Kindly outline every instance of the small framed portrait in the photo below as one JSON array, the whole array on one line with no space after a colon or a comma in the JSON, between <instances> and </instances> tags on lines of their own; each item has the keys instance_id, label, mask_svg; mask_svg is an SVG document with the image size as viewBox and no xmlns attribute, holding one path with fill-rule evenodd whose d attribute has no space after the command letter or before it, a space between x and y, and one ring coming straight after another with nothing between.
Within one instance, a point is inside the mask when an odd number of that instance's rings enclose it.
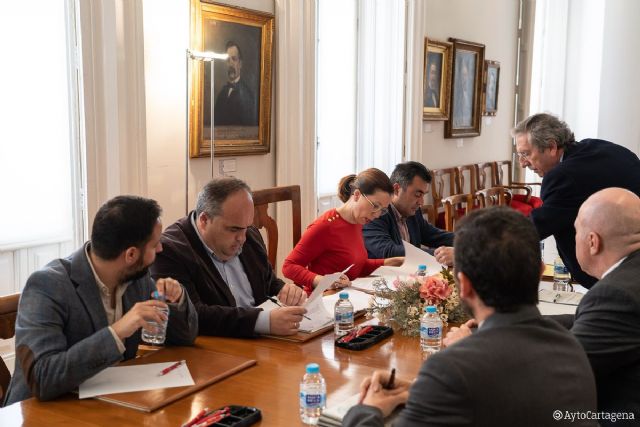
<instances>
[{"instance_id":1,"label":"small framed portrait","mask_svg":"<svg viewBox=\"0 0 640 427\"><path fill-rule=\"evenodd\" d=\"M488 116L495 116L497 112L500 69L500 62L489 60L485 60L484 67L484 88L482 105L483 103L483 115Z\"/></svg>"},{"instance_id":2,"label":"small framed portrait","mask_svg":"<svg viewBox=\"0 0 640 427\"><path fill-rule=\"evenodd\" d=\"M451 83L452 55L452 44L447 42L437 41L425 37L424 77L423 80L423 120L447 120L449 117L449 107Z\"/></svg>"},{"instance_id":3,"label":"small framed portrait","mask_svg":"<svg viewBox=\"0 0 640 427\"><path fill-rule=\"evenodd\" d=\"M212 130L211 121L213 121L214 156L236 156L268 153L270 149L271 104L272 84L272 50L274 26L273 15L241 8L225 6L202 0L191 0L191 19L190 46L192 51L202 51L229 54L226 60L217 59L212 62L190 60L189 93L189 145L190 157L205 157L210 155Z\"/></svg>"},{"instance_id":4,"label":"small framed portrait","mask_svg":"<svg viewBox=\"0 0 640 427\"><path fill-rule=\"evenodd\" d=\"M453 138L479 136L481 132L482 88L485 46L482 44L451 38L448 40L453 43L453 67L450 112L450 117L445 126L445 138Z\"/></svg>"}]
</instances>

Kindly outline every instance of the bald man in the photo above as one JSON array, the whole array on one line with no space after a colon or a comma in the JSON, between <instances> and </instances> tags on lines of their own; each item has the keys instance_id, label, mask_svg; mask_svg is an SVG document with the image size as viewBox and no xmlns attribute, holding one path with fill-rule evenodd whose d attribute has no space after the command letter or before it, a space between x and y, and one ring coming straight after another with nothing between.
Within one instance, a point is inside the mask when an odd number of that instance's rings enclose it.
<instances>
[{"instance_id":1,"label":"bald man","mask_svg":"<svg viewBox=\"0 0 640 427\"><path fill-rule=\"evenodd\" d=\"M609 188L593 193L582 205L575 221L577 259L582 269L599 280L584 297L578 307L575 316L553 316L569 328L581 343L587 354L596 378L598 397L598 410L606 412L633 412L636 424L640 418L640 198L630 191L619 188ZM614 425L625 425L623 420ZM608 420L599 420L605 426Z\"/></svg>"}]
</instances>

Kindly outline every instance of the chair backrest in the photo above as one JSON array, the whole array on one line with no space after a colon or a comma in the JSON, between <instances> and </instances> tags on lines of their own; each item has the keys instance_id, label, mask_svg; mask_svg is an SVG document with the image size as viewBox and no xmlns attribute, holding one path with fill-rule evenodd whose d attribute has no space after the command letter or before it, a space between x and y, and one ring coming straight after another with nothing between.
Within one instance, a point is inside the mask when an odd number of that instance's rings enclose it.
<instances>
[{"instance_id":1,"label":"chair backrest","mask_svg":"<svg viewBox=\"0 0 640 427\"><path fill-rule=\"evenodd\" d=\"M471 194L457 194L444 198L442 202L445 210L445 230L450 231L454 231L455 223L461 218L469 212L474 209L474 205L477 205L475 195Z\"/></svg>"},{"instance_id":2,"label":"chair backrest","mask_svg":"<svg viewBox=\"0 0 640 427\"><path fill-rule=\"evenodd\" d=\"M496 186L496 167L495 162L484 162L476 164L477 178L477 190L481 190L492 187Z\"/></svg>"},{"instance_id":3,"label":"chair backrest","mask_svg":"<svg viewBox=\"0 0 640 427\"><path fill-rule=\"evenodd\" d=\"M456 193L461 194L466 193L473 194L479 189L477 181L478 172L476 164L472 164L468 165L456 166L458 176L457 189Z\"/></svg>"},{"instance_id":4,"label":"chair backrest","mask_svg":"<svg viewBox=\"0 0 640 427\"><path fill-rule=\"evenodd\" d=\"M490 206L507 206L510 204L512 196L511 197L511 192L503 187L490 187L490 188L479 190L476 194L478 197L480 203L480 207L484 208Z\"/></svg>"},{"instance_id":5,"label":"chair backrest","mask_svg":"<svg viewBox=\"0 0 640 427\"><path fill-rule=\"evenodd\" d=\"M7 339L12 338L15 334L15 325L20 294L14 294L3 297L0 297L0 339ZM0 358L0 405L1 407L7 391L11 377L10 373L2 358Z\"/></svg>"},{"instance_id":6,"label":"chair backrest","mask_svg":"<svg viewBox=\"0 0 640 427\"><path fill-rule=\"evenodd\" d=\"M500 161L495 161L495 168L494 181L493 186L511 186L513 181L512 176L512 164L511 160L504 160Z\"/></svg>"},{"instance_id":7,"label":"chair backrest","mask_svg":"<svg viewBox=\"0 0 640 427\"><path fill-rule=\"evenodd\" d=\"M443 198L453 195L458 193L458 186L457 169L455 168L437 169L432 171L431 193L431 197L433 201L433 215L436 219L433 224L441 228L444 227L444 223L441 223L444 215L444 209L442 203Z\"/></svg>"},{"instance_id":8,"label":"chair backrest","mask_svg":"<svg viewBox=\"0 0 640 427\"><path fill-rule=\"evenodd\" d=\"M275 221L268 213L268 207L270 203L275 203L285 201L291 201L292 213L292 242L294 247L301 238L301 214L300 187L297 185L290 186L276 187L254 191L253 198L255 212L254 217L254 224L258 229L265 228L267 233L267 250L269 261L274 269L276 265L278 240L278 228Z\"/></svg>"}]
</instances>

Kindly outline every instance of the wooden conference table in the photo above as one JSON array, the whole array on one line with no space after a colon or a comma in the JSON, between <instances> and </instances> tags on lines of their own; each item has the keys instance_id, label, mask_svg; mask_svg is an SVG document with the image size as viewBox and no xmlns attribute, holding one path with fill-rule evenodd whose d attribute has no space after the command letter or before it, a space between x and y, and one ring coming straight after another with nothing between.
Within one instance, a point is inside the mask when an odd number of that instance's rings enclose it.
<instances>
[{"instance_id":1,"label":"wooden conference table","mask_svg":"<svg viewBox=\"0 0 640 427\"><path fill-rule=\"evenodd\" d=\"M334 333L329 332L304 343L298 343L266 338L242 339L211 337L198 337L196 347L256 359L256 365L151 413L147 413L92 399L81 400L71 395L48 402L31 399L0 409L0 425L5 426L96 426L100 425L119 426L177 426L189 420L205 407L212 409L232 404L254 406L262 411L263 418L259 426L293 426L302 425L299 416L299 382L304 374L306 363L317 362L327 383L328 406L335 405L358 392L360 382L375 369L388 369L395 367L400 378L414 378L422 362L419 350L419 338L407 338L397 332L391 337L363 351L352 351L333 346Z\"/></svg>"}]
</instances>

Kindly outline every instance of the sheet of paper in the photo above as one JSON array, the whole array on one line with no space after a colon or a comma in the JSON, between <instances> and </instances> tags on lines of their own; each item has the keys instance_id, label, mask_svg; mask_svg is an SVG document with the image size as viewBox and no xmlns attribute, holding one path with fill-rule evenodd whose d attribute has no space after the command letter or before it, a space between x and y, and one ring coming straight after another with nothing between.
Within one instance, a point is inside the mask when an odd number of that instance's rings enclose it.
<instances>
[{"instance_id":1,"label":"sheet of paper","mask_svg":"<svg viewBox=\"0 0 640 427\"><path fill-rule=\"evenodd\" d=\"M371 298L371 295L358 291L354 291L348 287L342 290L349 292L349 299L354 307L354 311L361 311L367 309L369 306L369 302ZM336 302L339 300L339 293L335 293L335 294L323 297L323 303L327 312L332 313L334 312Z\"/></svg>"},{"instance_id":2,"label":"sheet of paper","mask_svg":"<svg viewBox=\"0 0 640 427\"><path fill-rule=\"evenodd\" d=\"M569 292L555 291L547 289L539 289L539 300L544 302L560 304L572 305L577 306L580 302L584 295L580 293L573 292Z\"/></svg>"},{"instance_id":3,"label":"sheet of paper","mask_svg":"<svg viewBox=\"0 0 640 427\"><path fill-rule=\"evenodd\" d=\"M177 362L171 362L155 363L131 366L113 367L107 368L87 380L79 386L79 395L80 399L88 398L100 395L118 393L129 392L195 385L186 363L183 364L164 375L160 376L158 375L161 371Z\"/></svg>"},{"instance_id":4,"label":"sheet of paper","mask_svg":"<svg viewBox=\"0 0 640 427\"><path fill-rule=\"evenodd\" d=\"M371 275L380 276L406 276L415 273L418 269L418 265L423 264L427 266L427 275L431 275L441 272L442 266L436 261L435 257L405 241L403 243L405 250L405 259L403 264L399 267L382 266L375 270Z\"/></svg>"},{"instance_id":5,"label":"sheet of paper","mask_svg":"<svg viewBox=\"0 0 640 427\"><path fill-rule=\"evenodd\" d=\"M325 275L323 278L306 301L305 306L307 310L306 316L312 320L303 317L299 330L305 332L312 332L332 323L334 320L332 310L328 311L325 307L322 296L325 290L327 290L333 283L339 279L342 273L333 273L335 274Z\"/></svg>"}]
</instances>

